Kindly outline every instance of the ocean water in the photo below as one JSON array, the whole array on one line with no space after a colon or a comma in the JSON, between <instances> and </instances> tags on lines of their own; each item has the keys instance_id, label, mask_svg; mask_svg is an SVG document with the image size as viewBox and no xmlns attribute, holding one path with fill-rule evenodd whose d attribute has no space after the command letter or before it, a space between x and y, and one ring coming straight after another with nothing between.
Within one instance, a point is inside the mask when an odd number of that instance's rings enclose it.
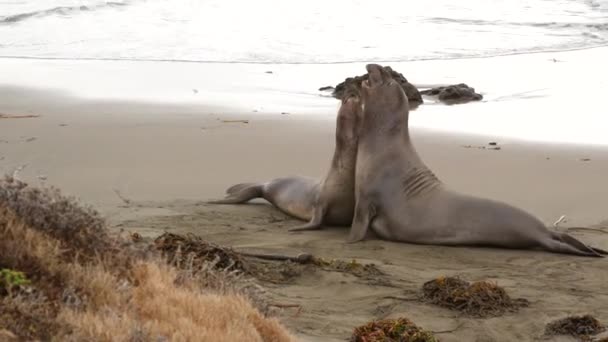
<instances>
[{"instance_id":1,"label":"ocean water","mask_svg":"<svg viewBox=\"0 0 608 342\"><path fill-rule=\"evenodd\" d=\"M422 1L387 0L366 1L360 0L309 0L303 1L239 0L0 0L0 56L78 59L106 59L268 63L338 63L377 60L394 62L416 60L490 56L552 50L563 50L605 45L608 41L608 0L444 0Z\"/></svg>"},{"instance_id":2,"label":"ocean water","mask_svg":"<svg viewBox=\"0 0 608 342\"><path fill-rule=\"evenodd\" d=\"M239 0L0 0L0 84L58 91L82 98L191 104L207 106L252 119L262 113L278 114L293 120L313 115L334 121L338 102L326 93L318 91L320 86L334 85L347 77L363 74L367 62L382 62L401 72L414 84L442 84L467 83L484 95L484 101L456 106L446 106L428 101L411 115L411 128L510 138L550 142L608 145L608 109L604 101L608 88L608 46L608 10L608 0L437 0L432 1L362 0L251 1Z\"/></svg>"}]
</instances>

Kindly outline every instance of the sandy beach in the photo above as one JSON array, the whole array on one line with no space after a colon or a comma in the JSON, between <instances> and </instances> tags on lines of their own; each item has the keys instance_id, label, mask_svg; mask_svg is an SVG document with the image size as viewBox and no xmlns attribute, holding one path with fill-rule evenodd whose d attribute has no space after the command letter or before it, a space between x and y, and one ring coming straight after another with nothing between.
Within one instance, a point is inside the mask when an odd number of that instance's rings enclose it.
<instances>
[{"instance_id":1,"label":"sandy beach","mask_svg":"<svg viewBox=\"0 0 608 342\"><path fill-rule=\"evenodd\" d=\"M353 327L377 318L407 316L423 327L437 332L442 341L528 341L541 337L546 322L566 315L587 313L608 321L605 261L531 251L423 246L375 241L345 245L346 230L334 229L296 234L285 231L297 223L266 204L231 206L206 205L203 201L223 196L224 189L236 182L263 180L291 174L323 176L333 151L334 128L333 116L297 115L238 111L204 106L80 99L66 94L28 88L1 87L0 112L5 115L41 115L33 118L0 118L0 170L35 184L54 185L98 208L114 227L136 231L146 237L155 237L164 231L197 234L210 241L243 249L294 255L303 251L324 258L375 264L384 274L372 277L356 277L350 274L318 270L303 271L282 284L266 284L268 291L277 301L302 305L302 312L298 316L286 308L281 317L287 326L305 341L339 341L349 337ZM600 230L574 230L570 233L593 246L608 249L605 176L608 172L608 149L582 145L545 144L483 136L454 135L412 128L413 142L426 163L444 182L461 191L506 201L533 212L549 225L562 215L568 216L561 229L575 226L594 227ZM393 298L412 296L427 279L458 275L468 280L494 280L514 296L530 299L531 305L520 312L493 319L472 319L431 305ZM496 141L501 150L477 148Z\"/></svg>"}]
</instances>

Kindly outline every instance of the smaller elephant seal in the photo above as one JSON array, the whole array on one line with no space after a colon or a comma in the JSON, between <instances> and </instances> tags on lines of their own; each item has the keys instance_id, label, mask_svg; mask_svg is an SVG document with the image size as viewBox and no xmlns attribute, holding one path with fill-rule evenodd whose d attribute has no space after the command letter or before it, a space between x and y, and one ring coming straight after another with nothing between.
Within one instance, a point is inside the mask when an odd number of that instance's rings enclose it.
<instances>
[{"instance_id":1,"label":"smaller elephant seal","mask_svg":"<svg viewBox=\"0 0 608 342\"><path fill-rule=\"evenodd\" d=\"M243 203L255 198L264 198L285 213L302 220L308 220L306 224L290 229L290 231L299 231L320 229L322 224L337 226L351 226L354 210L354 176L357 152L358 132L360 125L362 110L358 93L353 90L349 96L344 97L342 104L338 112L336 123L336 141L334 154L330 168L324 180L299 176L277 178L267 182L259 183L245 183L237 184L227 189L227 195L225 199L207 202L219 204L236 204Z\"/></svg>"},{"instance_id":2,"label":"smaller elephant seal","mask_svg":"<svg viewBox=\"0 0 608 342\"><path fill-rule=\"evenodd\" d=\"M404 92L387 71L378 65L372 64L367 66L369 79L363 83L361 94L363 105L363 119L360 131L356 170L355 196L356 200L355 213L349 237L350 243L364 239L369 231L384 239L419 244L485 246L519 249L542 249L550 252L599 257L607 252L586 245L568 234L549 231L539 219L522 210L501 202L460 194L450 190L424 165L411 142L408 127L408 100Z\"/></svg>"}]
</instances>

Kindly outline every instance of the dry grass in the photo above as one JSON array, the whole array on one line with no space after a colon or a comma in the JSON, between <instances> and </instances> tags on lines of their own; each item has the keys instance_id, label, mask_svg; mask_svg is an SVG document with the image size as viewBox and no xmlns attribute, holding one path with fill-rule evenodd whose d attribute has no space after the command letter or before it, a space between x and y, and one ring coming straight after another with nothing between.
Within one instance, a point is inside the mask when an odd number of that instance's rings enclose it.
<instances>
[{"instance_id":1,"label":"dry grass","mask_svg":"<svg viewBox=\"0 0 608 342\"><path fill-rule=\"evenodd\" d=\"M152 256L145 257L118 237L110 234L97 213L89 208L82 208L76 200L63 197L58 190L31 189L24 183L8 178L0 183L0 267L23 272L31 284L19 287L22 290L0 293L0 338L10 340L12 335L21 340L81 341L85 340L104 341L203 341L207 340L288 341L294 340L277 320L265 316L253 306L247 295L253 296L246 281L213 263L193 263L191 259L182 264L183 270L167 264L165 260Z\"/></svg>"},{"instance_id":2,"label":"dry grass","mask_svg":"<svg viewBox=\"0 0 608 342\"><path fill-rule=\"evenodd\" d=\"M528 305L528 301L524 299L513 299L507 294L505 290L494 283L483 281L471 283L458 278L448 277L441 277L424 283L422 290L422 295L425 300L431 303L459 311L465 314L478 317L483 317L498 316L508 312L517 311L520 307Z\"/></svg>"}]
</instances>

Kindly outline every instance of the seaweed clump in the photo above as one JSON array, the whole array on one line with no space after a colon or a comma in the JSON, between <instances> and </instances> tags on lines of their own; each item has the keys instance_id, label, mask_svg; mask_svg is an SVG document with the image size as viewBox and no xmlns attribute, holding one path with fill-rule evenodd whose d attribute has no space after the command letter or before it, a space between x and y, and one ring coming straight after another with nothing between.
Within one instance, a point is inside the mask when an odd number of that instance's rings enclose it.
<instances>
[{"instance_id":1,"label":"seaweed clump","mask_svg":"<svg viewBox=\"0 0 608 342\"><path fill-rule=\"evenodd\" d=\"M521 307L526 306L530 303L525 299L513 299L507 294L505 290L494 283L486 281L480 281L471 283L456 277L441 277L425 283L422 288L422 297L427 301L434 304L456 310L468 315L479 317L499 316L507 312L512 312L516 311Z\"/></svg>"},{"instance_id":2,"label":"seaweed clump","mask_svg":"<svg viewBox=\"0 0 608 342\"><path fill-rule=\"evenodd\" d=\"M154 244L156 249L161 251L162 255L179 268L197 268L206 263L213 263L215 269L222 270L230 270L242 272L246 270L245 262L240 254L228 247L221 246L205 241L200 237L190 233L185 235L174 234L166 232L155 239Z\"/></svg>"},{"instance_id":3,"label":"seaweed clump","mask_svg":"<svg viewBox=\"0 0 608 342\"><path fill-rule=\"evenodd\" d=\"M580 338L583 340L589 340L589 336L598 334L606 330L606 327L601 324L597 319L590 315L583 315L581 316L571 316L556 320L546 325L545 332L546 335L568 335Z\"/></svg>"},{"instance_id":4,"label":"seaweed clump","mask_svg":"<svg viewBox=\"0 0 608 342\"><path fill-rule=\"evenodd\" d=\"M427 331L419 327L410 320L406 318L400 318L396 319L387 319L370 322L362 326L355 328L350 340L352 342L434 342L438 341L430 331Z\"/></svg>"}]
</instances>

